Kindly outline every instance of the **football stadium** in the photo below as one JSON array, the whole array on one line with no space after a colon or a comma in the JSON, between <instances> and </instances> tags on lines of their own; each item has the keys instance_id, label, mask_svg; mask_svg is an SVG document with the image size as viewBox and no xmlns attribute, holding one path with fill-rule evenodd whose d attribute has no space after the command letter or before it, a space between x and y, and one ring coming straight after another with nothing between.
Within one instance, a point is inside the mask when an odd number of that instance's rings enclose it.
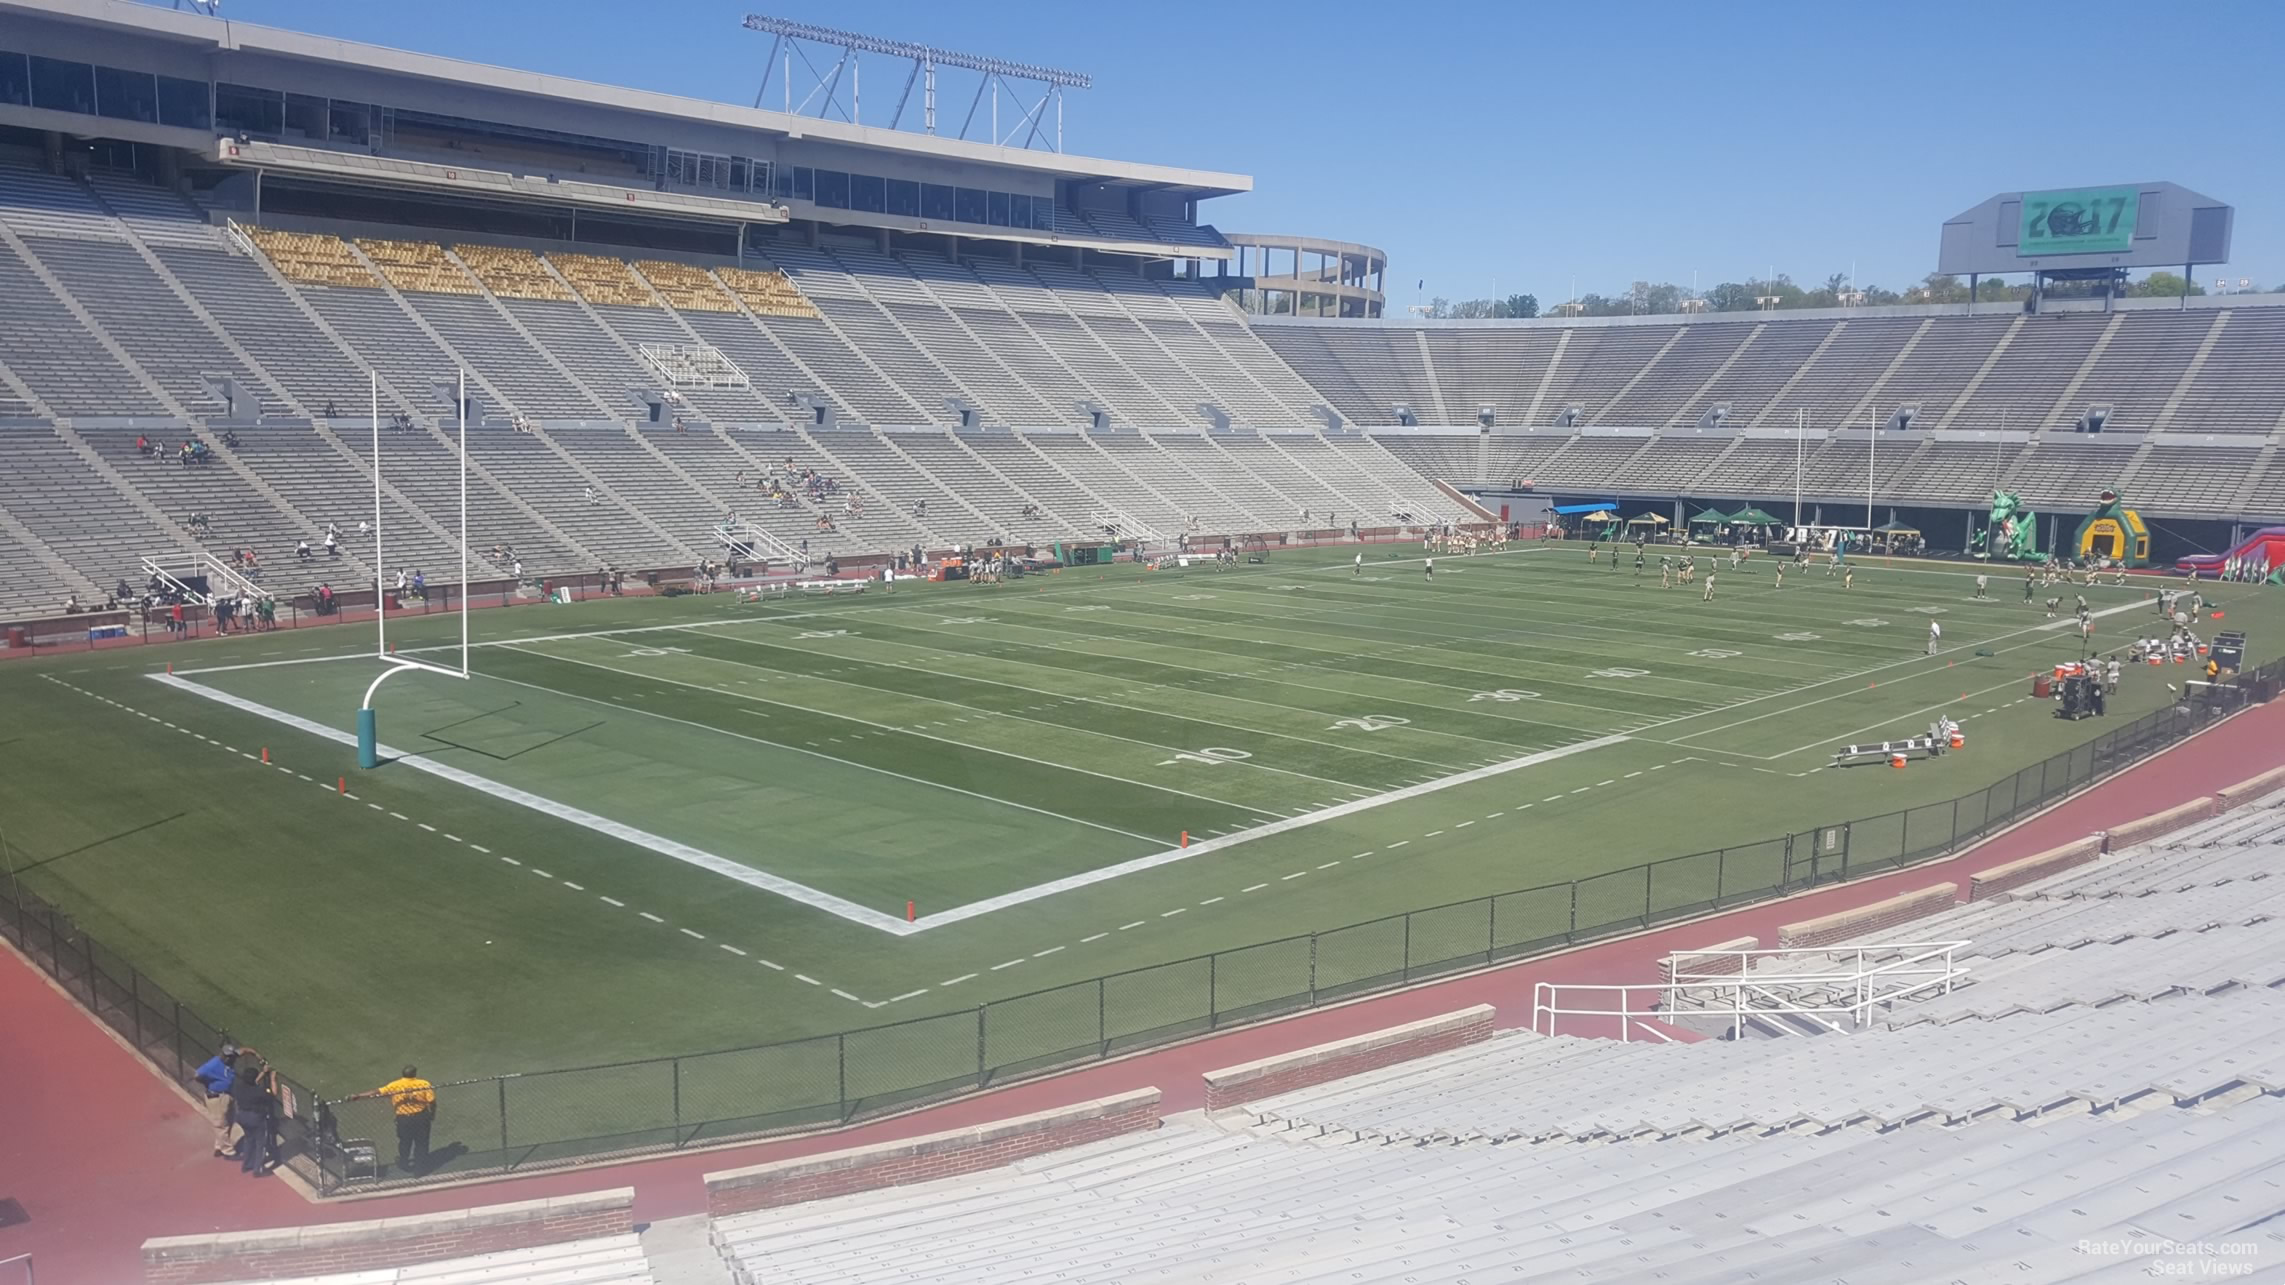
<instances>
[{"instance_id":1,"label":"football stadium","mask_svg":"<svg viewBox=\"0 0 2285 1285\"><path fill-rule=\"evenodd\" d=\"M0 1126L0 1284L45 1282L1412 1281L2052 1281L2173 1275L2285 1280L2285 714L2285 294L2188 292L2233 254L2234 208L2172 180L1913 198L1964 301L1867 299L1454 318L1389 306L1387 252L1335 236L1222 230L1214 202L1253 190L1250 176L1066 151L1062 110L1085 74L752 15L767 71L751 108L615 87L113 0L0 0L0 966L14 1094ZM841 77L865 57L895 116Z\"/></svg>"}]
</instances>

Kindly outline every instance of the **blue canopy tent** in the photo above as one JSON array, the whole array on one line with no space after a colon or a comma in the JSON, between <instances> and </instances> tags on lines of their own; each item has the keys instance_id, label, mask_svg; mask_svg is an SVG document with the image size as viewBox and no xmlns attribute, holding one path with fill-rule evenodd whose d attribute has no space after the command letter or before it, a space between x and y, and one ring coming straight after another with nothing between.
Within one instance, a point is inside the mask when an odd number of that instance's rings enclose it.
<instances>
[{"instance_id":1,"label":"blue canopy tent","mask_svg":"<svg viewBox=\"0 0 2285 1285\"><path fill-rule=\"evenodd\" d=\"M1551 511L1558 515L1578 515L1618 509L1616 500L1605 502L1554 506Z\"/></svg>"}]
</instances>

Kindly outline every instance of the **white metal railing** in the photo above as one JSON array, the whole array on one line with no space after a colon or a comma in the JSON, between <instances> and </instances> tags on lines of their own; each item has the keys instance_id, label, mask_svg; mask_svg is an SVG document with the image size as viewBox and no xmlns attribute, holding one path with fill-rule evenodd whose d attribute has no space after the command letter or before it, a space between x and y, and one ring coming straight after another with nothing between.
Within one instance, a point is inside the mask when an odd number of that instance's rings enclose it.
<instances>
[{"instance_id":1,"label":"white metal railing","mask_svg":"<svg viewBox=\"0 0 2285 1285\"><path fill-rule=\"evenodd\" d=\"M638 344L638 353L671 388L743 388L751 386L749 378L728 356L708 344L668 344L645 342Z\"/></svg>"},{"instance_id":2,"label":"white metal railing","mask_svg":"<svg viewBox=\"0 0 2285 1285\"><path fill-rule=\"evenodd\" d=\"M1630 1041L1638 1026L1646 1034L1669 1039L1642 1019L1686 1013L1703 1016L1729 1015L1734 1039L1747 1017L1786 1016L1805 1018L1833 1031L1862 1025L1877 1006L1926 994L1946 994L1970 971L1956 959L1967 941L1878 943L1847 947L1809 947L1756 950L1699 950L1675 952L1666 957L1671 979L1654 983L1612 984L1545 982L1535 983L1532 1030L1545 1035L1559 1035L1562 1017L1617 1018L1621 1041ZM1818 958L1832 962L1829 968L1755 974L1754 965L1763 960Z\"/></svg>"},{"instance_id":3,"label":"white metal railing","mask_svg":"<svg viewBox=\"0 0 2285 1285\"><path fill-rule=\"evenodd\" d=\"M750 522L716 524L713 533L715 543L733 553L743 550L751 557L760 561L799 565L807 562L807 557L797 547L776 535Z\"/></svg>"},{"instance_id":4,"label":"white metal railing","mask_svg":"<svg viewBox=\"0 0 2285 1285\"><path fill-rule=\"evenodd\" d=\"M1146 544L1167 543L1166 537L1122 511L1107 509L1092 512L1089 517L1091 527L1105 532L1115 539L1133 540Z\"/></svg>"}]
</instances>

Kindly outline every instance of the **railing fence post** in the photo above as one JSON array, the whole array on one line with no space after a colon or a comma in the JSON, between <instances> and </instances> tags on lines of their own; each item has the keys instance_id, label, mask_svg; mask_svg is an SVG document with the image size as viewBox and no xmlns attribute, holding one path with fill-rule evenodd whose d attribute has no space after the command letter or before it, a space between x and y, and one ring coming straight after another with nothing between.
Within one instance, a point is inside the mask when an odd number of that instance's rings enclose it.
<instances>
[{"instance_id":1,"label":"railing fence post","mask_svg":"<svg viewBox=\"0 0 2285 1285\"><path fill-rule=\"evenodd\" d=\"M681 1146L680 1131L682 1123L681 1100L681 1080L680 1069L681 1059L678 1055L670 1060L671 1093L672 1097L672 1115L677 1134L676 1147Z\"/></svg>"},{"instance_id":2,"label":"railing fence post","mask_svg":"<svg viewBox=\"0 0 2285 1285\"><path fill-rule=\"evenodd\" d=\"M1107 1056L1108 1049L1107 1028L1107 977L1097 977L1098 997L1098 1042L1099 1056Z\"/></svg>"},{"instance_id":3,"label":"railing fence post","mask_svg":"<svg viewBox=\"0 0 2285 1285\"><path fill-rule=\"evenodd\" d=\"M1400 967L1400 982L1409 981L1410 933L1411 912L1407 911L1402 917L1403 927L1403 952Z\"/></svg>"},{"instance_id":4,"label":"railing fence post","mask_svg":"<svg viewBox=\"0 0 2285 1285\"><path fill-rule=\"evenodd\" d=\"M510 1132L507 1087L507 1078L496 1078L497 1100L500 1134L500 1149L504 1154L509 1148L509 1138Z\"/></svg>"},{"instance_id":5,"label":"railing fence post","mask_svg":"<svg viewBox=\"0 0 2285 1285\"><path fill-rule=\"evenodd\" d=\"M1318 958L1319 934L1311 933L1309 940L1309 1002L1313 1008L1317 1002L1318 976Z\"/></svg>"},{"instance_id":6,"label":"railing fence post","mask_svg":"<svg viewBox=\"0 0 2285 1285\"><path fill-rule=\"evenodd\" d=\"M987 1075L987 1059L986 1004L977 1006L976 1049L976 1081L979 1088L985 1083Z\"/></svg>"},{"instance_id":7,"label":"railing fence post","mask_svg":"<svg viewBox=\"0 0 2285 1285\"><path fill-rule=\"evenodd\" d=\"M836 1035L837 1057L837 1095L839 1118L845 1123L850 1117L846 1080L846 1031ZM979 1010L979 1060L981 1063L981 1047L982 1009L980 1005Z\"/></svg>"},{"instance_id":8,"label":"railing fence post","mask_svg":"<svg viewBox=\"0 0 2285 1285\"><path fill-rule=\"evenodd\" d=\"M1209 977L1208 1017L1210 1030L1218 1028L1218 952L1208 954Z\"/></svg>"},{"instance_id":9,"label":"railing fence post","mask_svg":"<svg viewBox=\"0 0 2285 1285\"><path fill-rule=\"evenodd\" d=\"M1487 906L1487 943L1485 957L1487 964L1493 962L1496 948L1496 918L1498 897L1494 895L1486 898Z\"/></svg>"}]
</instances>

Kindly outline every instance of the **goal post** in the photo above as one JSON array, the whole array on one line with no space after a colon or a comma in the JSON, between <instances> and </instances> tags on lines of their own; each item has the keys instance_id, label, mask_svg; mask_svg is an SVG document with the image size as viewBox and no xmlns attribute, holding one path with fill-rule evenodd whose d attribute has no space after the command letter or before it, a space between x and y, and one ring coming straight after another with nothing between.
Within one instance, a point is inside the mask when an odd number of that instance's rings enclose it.
<instances>
[{"instance_id":1,"label":"goal post","mask_svg":"<svg viewBox=\"0 0 2285 1285\"><path fill-rule=\"evenodd\" d=\"M383 478L377 372L369 370L369 382L375 590L376 656L386 666L365 691L355 718L360 769L379 767L377 713L372 703L382 683L394 675L418 669L461 680L471 677L468 579L469 551L467 516L468 460L466 374L463 368L456 375L457 448L459 479L459 549L460 637L458 669L392 653L387 638L387 617L390 589L384 553L384 521Z\"/></svg>"}]
</instances>

